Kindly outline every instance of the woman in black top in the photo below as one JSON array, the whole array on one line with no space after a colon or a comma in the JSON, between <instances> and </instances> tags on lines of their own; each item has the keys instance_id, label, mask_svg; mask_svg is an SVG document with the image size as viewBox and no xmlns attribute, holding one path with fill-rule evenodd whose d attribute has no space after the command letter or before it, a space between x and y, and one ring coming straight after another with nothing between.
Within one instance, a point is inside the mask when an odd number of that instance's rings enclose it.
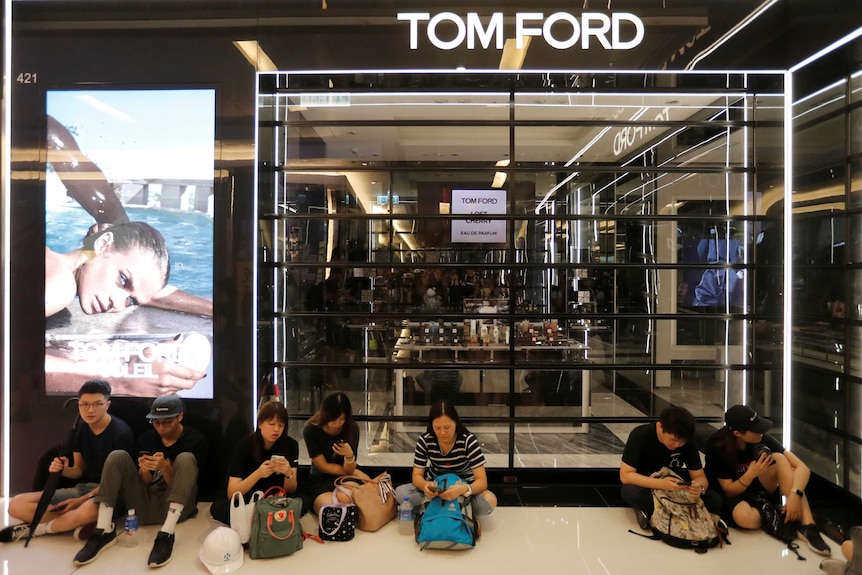
<instances>
[{"instance_id":1,"label":"woman in black top","mask_svg":"<svg viewBox=\"0 0 862 575\"><path fill-rule=\"evenodd\" d=\"M226 524L230 524L230 499L234 492L240 492L247 502L256 491L266 491L272 487L281 487L289 495L295 493L297 489L298 442L287 435L288 413L283 404L277 401L271 401L261 406L257 416L258 426L255 432L243 439L235 449L228 472L227 498L215 501L211 507L211 514L214 519Z\"/></svg>"},{"instance_id":2,"label":"woman in black top","mask_svg":"<svg viewBox=\"0 0 862 575\"><path fill-rule=\"evenodd\" d=\"M356 453L359 441L359 427L353 419L351 405L348 397L339 391L328 396L323 400L317 413L309 419L303 429L303 436L312 464L309 480L309 493L314 512L318 512L321 506L331 502L335 479L343 475L352 475L367 479L371 479L357 468Z\"/></svg>"},{"instance_id":3,"label":"woman in black top","mask_svg":"<svg viewBox=\"0 0 862 575\"><path fill-rule=\"evenodd\" d=\"M815 523L805 491L811 471L799 458L767 433L772 425L771 421L758 415L751 407L736 404L725 413L726 425L717 431L708 439L706 451L706 471L712 485L718 485L724 498L722 517L734 526L747 529L755 529L772 524L776 514L781 512L785 522L798 522L798 533L816 553L827 556L831 555L831 549L823 540Z\"/></svg>"}]
</instances>

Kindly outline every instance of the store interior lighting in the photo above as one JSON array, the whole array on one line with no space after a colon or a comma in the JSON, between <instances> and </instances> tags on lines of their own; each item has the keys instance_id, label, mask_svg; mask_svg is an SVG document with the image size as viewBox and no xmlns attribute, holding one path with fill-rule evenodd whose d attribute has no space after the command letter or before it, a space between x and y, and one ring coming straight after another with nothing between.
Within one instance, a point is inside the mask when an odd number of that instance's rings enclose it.
<instances>
[{"instance_id":1,"label":"store interior lighting","mask_svg":"<svg viewBox=\"0 0 862 575\"><path fill-rule=\"evenodd\" d=\"M507 172L497 171L494 176L491 186L493 188L498 189L502 188L506 181L507 177ZM499 160L495 165L498 167L505 167L509 165L510 161L509 159Z\"/></svg>"},{"instance_id":2,"label":"store interior lighting","mask_svg":"<svg viewBox=\"0 0 862 575\"><path fill-rule=\"evenodd\" d=\"M522 68L531 39L529 35L522 39L523 46L519 48L515 39L511 38L505 41L500 63L499 70L519 70Z\"/></svg>"},{"instance_id":3,"label":"store interior lighting","mask_svg":"<svg viewBox=\"0 0 862 575\"><path fill-rule=\"evenodd\" d=\"M265 51L262 49L257 41L233 41L232 43L255 69L257 71L270 71L268 72L278 71L278 68Z\"/></svg>"}]
</instances>

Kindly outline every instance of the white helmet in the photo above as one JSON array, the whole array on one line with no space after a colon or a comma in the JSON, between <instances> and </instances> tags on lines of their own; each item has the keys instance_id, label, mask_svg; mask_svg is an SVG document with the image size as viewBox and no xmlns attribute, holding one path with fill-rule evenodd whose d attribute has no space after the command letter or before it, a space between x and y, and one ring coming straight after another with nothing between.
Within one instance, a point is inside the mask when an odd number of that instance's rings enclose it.
<instances>
[{"instance_id":1,"label":"white helmet","mask_svg":"<svg viewBox=\"0 0 862 575\"><path fill-rule=\"evenodd\" d=\"M218 527L208 534L202 545L199 555L200 559L213 575L224 575L242 567L244 558L242 545L238 533L229 527Z\"/></svg>"}]
</instances>

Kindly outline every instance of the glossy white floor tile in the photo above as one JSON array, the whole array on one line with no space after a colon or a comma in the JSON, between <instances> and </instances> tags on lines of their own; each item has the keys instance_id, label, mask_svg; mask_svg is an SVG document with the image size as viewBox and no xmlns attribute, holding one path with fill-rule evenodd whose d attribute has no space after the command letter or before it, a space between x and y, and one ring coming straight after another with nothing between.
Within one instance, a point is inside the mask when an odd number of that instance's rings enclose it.
<instances>
[{"instance_id":1,"label":"glossy white floor tile","mask_svg":"<svg viewBox=\"0 0 862 575\"><path fill-rule=\"evenodd\" d=\"M480 573L524 574L531 573L606 575L639 574L687 575L772 574L817 574L820 558L802 544L800 550L808 561L800 561L782 545L761 532L731 531L732 545L700 555L688 550L681 550L628 533L629 529L637 529L632 512L622 508L503 507L483 520L483 536L475 549L460 552L420 551L411 537L399 535L396 521L375 533L359 532L352 542L319 544L308 540L304 549L292 556L267 561L252 561L246 557L243 567L235 573L249 575L275 572L343 574L390 573L469 575ZM76 569L71 560L81 545L69 536L47 536L34 539L26 550L21 542L0 545L0 575L105 574L150 572L145 564L157 526L142 527L140 546L131 550L117 546L108 550L92 564ZM216 525L208 518L207 504L201 504L201 514L177 527L177 541L172 561L157 572L165 574L209 574L197 556L206 534ZM306 516L302 522L310 529L316 529L316 519ZM838 545L830 541L835 558L839 556Z\"/></svg>"}]
</instances>

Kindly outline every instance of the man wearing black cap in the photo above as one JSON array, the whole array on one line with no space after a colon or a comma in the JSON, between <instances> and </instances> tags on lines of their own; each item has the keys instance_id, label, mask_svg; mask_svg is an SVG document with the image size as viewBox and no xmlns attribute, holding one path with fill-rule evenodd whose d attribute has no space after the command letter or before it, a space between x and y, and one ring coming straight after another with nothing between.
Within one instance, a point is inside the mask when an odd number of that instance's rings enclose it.
<instances>
[{"instance_id":1,"label":"man wearing black cap","mask_svg":"<svg viewBox=\"0 0 862 575\"><path fill-rule=\"evenodd\" d=\"M197 481L198 469L204 467L207 453L206 441L201 433L183 424L183 403L177 395L167 395L155 399L147 416L154 428L142 434L139 441L140 451L136 464L126 452L116 451L111 453L104 465L99 494L95 499L99 509L96 529L74 559L75 565L85 565L95 560L101 552L117 543L117 537L112 520L116 503L121 497L128 509L135 509L140 524L163 524L156 537L148 562L150 568L160 567L170 562L174 541L174 530L177 523L194 515L196 511Z\"/></svg>"},{"instance_id":2,"label":"man wearing black cap","mask_svg":"<svg viewBox=\"0 0 862 575\"><path fill-rule=\"evenodd\" d=\"M770 520L769 515L779 511L784 513L785 522L799 522L798 535L805 540L813 551L824 556L831 556L831 549L822 538L813 518L805 492L811 471L796 455L787 450L775 439L766 433L772 425L771 421L758 415L753 409L744 405L734 405L725 414L726 425L711 436L707 442L706 459L707 475L719 485L724 496L723 519L741 528L756 529L764 525L764 519ZM781 510L772 511L781 504L781 496L787 497Z\"/></svg>"}]
</instances>

